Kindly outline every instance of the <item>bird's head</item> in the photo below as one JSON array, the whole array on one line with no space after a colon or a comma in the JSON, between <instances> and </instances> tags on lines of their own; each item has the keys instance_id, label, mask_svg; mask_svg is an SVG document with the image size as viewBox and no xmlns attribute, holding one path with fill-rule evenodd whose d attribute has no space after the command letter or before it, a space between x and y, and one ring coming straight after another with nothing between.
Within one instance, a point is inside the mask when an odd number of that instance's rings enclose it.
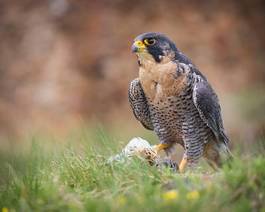
<instances>
[{"instance_id":1,"label":"bird's head","mask_svg":"<svg viewBox=\"0 0 265 212\"><path fill-rule=\"evenodd\" d=\"M159 33L149 32L141 34L134 39L134 42L132 46L132 52L136 53L141 63L142 62L146 62L146 61L158 63L162 63L174 60L177 49L174 43L168 38L164 35Z\"/></svg>"}]
</instances>

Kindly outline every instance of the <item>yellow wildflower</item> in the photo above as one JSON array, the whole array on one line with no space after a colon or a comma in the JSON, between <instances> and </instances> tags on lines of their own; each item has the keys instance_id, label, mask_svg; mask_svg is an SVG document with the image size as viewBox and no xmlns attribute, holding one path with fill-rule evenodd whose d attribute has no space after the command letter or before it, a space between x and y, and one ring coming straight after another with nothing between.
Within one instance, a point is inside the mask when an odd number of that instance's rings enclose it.
<instances>
[{"instance_id":1,"label":"yellow wildflower","mask_svg":"<svg viewBox=\"0 0 265 212\"><path fill-rule=\"evenodd\" d=\"M4 207L2 208L2 212L8 212L9 211L8 208Z\"/></svg>"},{"instance_id":2,"label":"yellow wildflower","mask_svg":"<svg viewBox=\"0 0 265 212\"><path fill-rule=\"evenodd\" d=\"M177 200L179 195L177 191L175 190L171 190L169 191L168 191L164 193L163 194L162 196L165 201L170 201Z\"/></svg>"},{"instance_id":3,"label":"yellow wildflower","mask_svg":"<svg viewBox=\"0 0 265 212\"><path fill-rule=\"evenodd\" d=\"M121 195L119 197L118 195L117 202L119 206L124 206L125 205L127 201L125 196Z\"/></svg>"},{"instance_id":4,"label":"yellow wildflower","mask_svg":"<svg viewBox=\"0 0 265 212\"><path fill-rule=\"evenodd\" d=\"M198 199L200 195L198 191L192 191L188 193L187 192L186 198L189 200L197 200Z\"/></svg>"}]
</instances>

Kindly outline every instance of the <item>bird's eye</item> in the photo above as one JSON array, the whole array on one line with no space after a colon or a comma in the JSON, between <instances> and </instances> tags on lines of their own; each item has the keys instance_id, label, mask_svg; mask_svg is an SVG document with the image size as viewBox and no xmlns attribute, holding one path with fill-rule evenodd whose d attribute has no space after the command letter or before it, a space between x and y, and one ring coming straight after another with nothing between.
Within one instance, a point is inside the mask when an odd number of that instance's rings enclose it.
<instances>
[{"instance_id":1,"label":"bird's eye","mask_svg":"<svg viewBox=\"0 0 265 212\"><path fill-rule=\"evenodd\" d=\"M148 38L150 39L145 39L144 42L146 45L154 45L156 41L154 38Z\"/></svg>"}]
</instances>

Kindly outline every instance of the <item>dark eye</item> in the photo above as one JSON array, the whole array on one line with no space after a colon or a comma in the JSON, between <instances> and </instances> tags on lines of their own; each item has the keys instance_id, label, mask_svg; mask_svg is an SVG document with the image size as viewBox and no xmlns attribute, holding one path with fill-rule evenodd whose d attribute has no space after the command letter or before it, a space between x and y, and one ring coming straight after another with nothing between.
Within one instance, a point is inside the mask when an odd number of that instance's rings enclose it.
<instances>
[{"instance_id":1,"label":"dark eye","mask_svg":"<svg viewBox=\"0 0 265 212\"><path fill-rule=\"evenodd\" d=\"M157 41L153 38L148 38L150 39L145 39L144 42L146 45L154 45L156 42Z\"/></svg>"}]
</instances>

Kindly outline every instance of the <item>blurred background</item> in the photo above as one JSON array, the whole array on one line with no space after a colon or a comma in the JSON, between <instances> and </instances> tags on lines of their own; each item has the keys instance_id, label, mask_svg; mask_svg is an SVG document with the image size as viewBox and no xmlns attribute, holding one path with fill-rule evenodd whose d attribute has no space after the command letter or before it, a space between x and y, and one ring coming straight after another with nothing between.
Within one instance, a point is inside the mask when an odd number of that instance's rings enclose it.
<instances>
[{"instance_id":1,"label":"blurred background","mask_svg":"<svg viewBox=\"0 0 265 212\"><path fill-rule=\"evenodd\" d=\"M124 134L132 136L155 136L150 132L146 131L135 119L128 104L127 91L129 82L139 74L135 55L130 52L132 41L138 34L149 31L162 32L174 40L180 50L190 57L212 84L219 96L226 129L234 144L241 143L246 146L258 140L264 135L265 124L265 5L261 0L223 1L211 0L194 1L130 0L99 0L95 1L83 0L45 0L41 1L31 0L0 0L0 141L2 145L34 132L38 132L63 136L74 130L85 127L92 128L98 125L103 126L110 131L115 131L119 138L127 138Z\"/></svg>"}]
</instances>

